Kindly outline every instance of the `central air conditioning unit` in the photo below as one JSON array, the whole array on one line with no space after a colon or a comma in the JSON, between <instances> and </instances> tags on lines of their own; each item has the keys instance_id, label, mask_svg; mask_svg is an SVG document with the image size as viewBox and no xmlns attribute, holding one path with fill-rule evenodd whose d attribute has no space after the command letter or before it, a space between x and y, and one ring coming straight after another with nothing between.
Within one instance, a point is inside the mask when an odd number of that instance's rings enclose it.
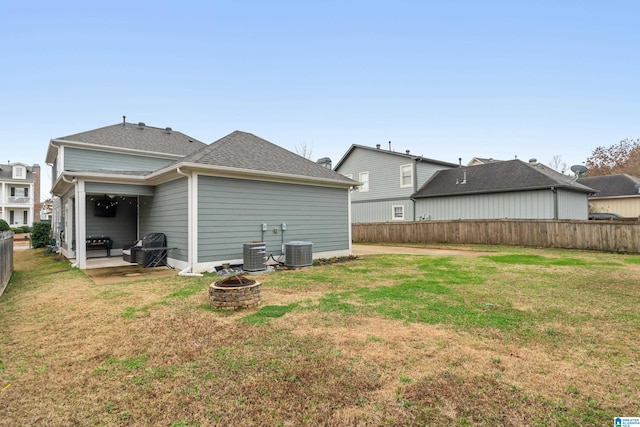
<instances>
[{"instance_id":1,"label":"central air conditioning unit","mask_svg":"<svg viewBox=\"0 0 640 427\"><path fill-rule=\"evenodd\" d=\"M312 242L292 241L285 244L285 266L293 268L307 267L312 265L313 258L312 247Z\"/></svg>"},{"instance_id":2,"label":"central air conditioning unit","mask_svg":"<svg viewBox=\"0 0 640 427\"><path fill-rule=\"evenodd\" d=\"M259 242L256 241L252 242L248 242L243 244L243 270L250 272L265 271L266 269L266 246L265 242Z\"/></svg>"}]
</instances>

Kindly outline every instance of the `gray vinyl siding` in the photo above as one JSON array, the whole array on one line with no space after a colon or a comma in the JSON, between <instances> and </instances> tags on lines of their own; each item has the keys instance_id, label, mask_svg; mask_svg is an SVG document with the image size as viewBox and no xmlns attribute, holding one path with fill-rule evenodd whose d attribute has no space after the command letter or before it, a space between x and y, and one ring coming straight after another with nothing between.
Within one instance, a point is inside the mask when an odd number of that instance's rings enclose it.
<instances>
[{"instance_id":1,"label":"gray vinyl siding","mask_svg":"<svg viewBox=\"0 0 640 427\"><path fill-rule=\"evenodd\" d=\"M417 168L417 186L415 190L416 191L422 187L437 171L441 170L452 169L449 167L428 162L419 162L416 164Z\"/></svg>"},{"instance_id":2,"label":"gray vinyl siding","mask_svg":"<svg viewBox=\"0 0 640 427\"><path fill-rule=\"evenodd\" d=\"M392 205L405 205L405 222L414 220L413 203L409 197L422 186L436 171L450 168L446 166L424 161L417 162L413 159L384 150L369 150L356 148L344 161L337 171L344 175L351 175L354 180L359 181L359 173L364 172L369 172L369 192L362 192L355 190L351 193L352 207L352 223L393 221L392 214ZM401 187L401 179L400 166L412 164L413 172L413 184L408 187Z\"/></svg>"},{"instance_id":3,"label":"gray vinyl siding","mask_svg":"<svg viewBox=\"0 0 640 427\"><path fill-rule=\"evenodd\" d=\"M562 190L564 189L558 189L558 219L588 220L588 195L584 193Z\"/></svg>"},{"instance_id":4,"label":"gray vinyl siding","mask_svg":"<svg viewBox=\"0 0 640 427\"><path fill-rule=\"evenodd\" d=\"M369 172L369 192L361 192L357 190L352 192L352 201L359 201L381 199L396 197L408 197L415 191L413 187L409 187L401 188L400 171L400 166L407 164L415 164L414 160L394 155L390 155L381 150L380 152L359 149L355 149L351 154L340 166L338 172L344 175L352 174L352 179L359 181L359 174L362 172Z\"/></svg>"},{"instance_id":5,"label":"gray vinyl siding","mask_svg":"<svg viewBox=\"0 0 640 427\"><path fill-rule=\"evenodd\" d=\"M134 155L106 152L66 147L64 150L64 170L80 170L84 171L91 170L135 171L154 171L167 165L174 160L160 158Z\"/></svg>"},{"instance_id":6,"label":"gray vinyl siding","mask_svg":"<svg viewBox=\"0 0 640 427\"><path fill-rule=\"evenodd\" d=\"M137 240L137 207L138 201L137 197L116 197L118 204L115 217L98 217L94 215L95 211L95 196L86 195L86 237L96 237L107 236L112 239L114 249L130 247ZM97 251L87 251L87 257L97 257L106 256L106 251Z\"/></svg>"},{"instance_id":7,"label":"gray vinyl siding","mask_svg":"<svg viewBox=\"0 0 640 427\"><path fill-rule=\"evenodd\" d=\"M348 189L341 189L204 176L198 176L198 262L212 262L224 260L243 259L243 243L264 240L267 246L267 251L276 257L281 254L282 244L291 241L309 241L313 243L313 253L329 251L349 249L348 197ZM267 231L262 233L262 223L267 223ZM281 228L282 223L286 223L286 230L283 235Z\"/></svg>"},{"instance_id":8,"label":"gray vinyl siding","mask_svg":"<svg viewBox=\"0 0 640 427\"><path fill-rule=\"evenodd\" d=\"M141 185L117 184L109 183L87 182L85 185L85 189L86 193L103 194L130 195L130 196L139 195L143 195L152 196L154 193L154 187Z\"/></svg>"},{"instance_id":9,"label":"gray vinyl siding","mask_svg":"<svg viewBox=\"0 0 640 427\"><path fill-rule=\"evenodd\" d=\"M169 257L183 261L188 261L188 183L186 177L157 186L153 197L143 196L139 198L140 231L139 238L148 233L157 232L166 234L168 247L178 248L170 251Z\"/></svg>"},{"instance_id":10,"label":"gray vinyl siding","mask_svg":"<svg viewBox=\"0 0 640 427\"><path fill-rule=\"evenodd\" d=\"M403 220L393 220L393 207L400 205L404 206L404 221L413 221L413 202L408 199L400 199L398 200L375 201L357 202L352 202L352 210L351 215L352 223L385 222L397 222Z\"/></svg>"},{"instance_id":11,"label":"gray vinyl siding","mask_svg":"<svg viewBox=\"0 0 640 427\"><path fill-rule=\"evenodd\" d=\"M459 196L416 199L416 213L417 217L424 216L431 220L482 219L497 219L501 218L518 219L554 219L554 194L550 189L548 190Z\"/></svg>"}]
</instances>

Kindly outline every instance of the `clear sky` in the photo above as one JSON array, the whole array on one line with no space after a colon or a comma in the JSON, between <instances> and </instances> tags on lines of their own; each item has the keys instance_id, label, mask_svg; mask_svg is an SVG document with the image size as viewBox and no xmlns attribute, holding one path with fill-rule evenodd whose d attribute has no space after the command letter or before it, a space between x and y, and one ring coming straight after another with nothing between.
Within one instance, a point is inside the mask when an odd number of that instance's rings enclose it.
<instances>
[{"instance_id":1,"label":"clear sky","mask_svg":"<svg viewBox=\"0 0 640 427\"><path fill-rule=\"evenodd\" d=\"M48 194L50 169L44 162L48 140L121 122L124 114L128 121L177 130L209 144L235 130L250 132L292 151L305 145L313 150L312 158L330 157L335 164L352 144L388 147L444 161L466 163L474 157L537 159L546 165L557 155L568 165L583 163L597 146L610 146L625 138L640 138L640 1L470 1L348 1L103 1L0 1L0 162L40 163L43 168L43 194Z\"/></svg>"}]
</instances>

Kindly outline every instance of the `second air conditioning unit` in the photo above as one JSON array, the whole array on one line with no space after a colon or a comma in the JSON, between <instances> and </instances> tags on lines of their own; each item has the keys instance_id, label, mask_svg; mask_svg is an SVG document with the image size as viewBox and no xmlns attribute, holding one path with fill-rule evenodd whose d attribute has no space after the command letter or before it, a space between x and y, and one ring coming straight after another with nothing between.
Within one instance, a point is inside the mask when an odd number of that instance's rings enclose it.
<instances>
[{"instance_id":1,"label":"second air conditioning unit","mask_svg":"<svg viewBox=\"0 0 640 427\"><path fill-rule=\"evenodd\" d=\"M292 241L285 244L285 267L298 268L311 266L313 261L312 242L296 241Z\"/></svg>"}]
</instances>

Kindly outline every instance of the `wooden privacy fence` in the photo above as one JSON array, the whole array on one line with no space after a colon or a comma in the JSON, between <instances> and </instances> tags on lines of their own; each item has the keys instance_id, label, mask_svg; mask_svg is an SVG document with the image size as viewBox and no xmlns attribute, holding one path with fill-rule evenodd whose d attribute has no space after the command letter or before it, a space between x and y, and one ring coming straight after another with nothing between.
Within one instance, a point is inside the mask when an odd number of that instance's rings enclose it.
<instances>
[{"instance_id":1,"label":"wooden privacy fence","mask_svg":"<svg viewBox=\"0 0 640 427\"><path fill-rule=\"evenodd\" d=\"M552 220L477 220L429 221L394 223L360 223L352 225L352 239L354 243L436 243L502 245L537 247L565 248L628 253L640 253L640 224L636 222Z\"/></svg>"},{"instance_id":2,"label":"wooden privacy fence","mask_svg":"<svg viewBox=\"0 0 640 427\"><path fill-rule=\"evenodd\" d=\"M0 296L2 295L10 279L13 269L13 232L9 231L0 232Z\"/></svg>"}]
</instances>

